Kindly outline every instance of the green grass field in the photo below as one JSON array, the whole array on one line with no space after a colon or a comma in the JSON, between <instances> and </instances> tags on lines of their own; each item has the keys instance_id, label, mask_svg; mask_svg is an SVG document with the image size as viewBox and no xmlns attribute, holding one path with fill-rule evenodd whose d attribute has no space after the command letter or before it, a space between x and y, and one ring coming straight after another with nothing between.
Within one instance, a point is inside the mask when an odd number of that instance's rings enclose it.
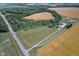
<instances>
[{"instance_id":1,"label":"green grass field","mask_svg":"<svg viewBox=\"0 0 79 59\"><path fill-rule=\"evenodd\" d=\"M10 33L8 32L6 33L0 33L0 55L11 56L15 56L22 55L22 53L19 48L17 44L13 38L12 37Z\"/></svg>"},{"instance_id":2,"label":"green grass field","mask_svg":"<svg viewBox=\"0 0 79 59\"><path fill-rule=\"evenodd\" d=\"M18 31L17 34L20 38L24 44L24 45L26 48L30 48L42 40L53 32L53 29L51 28L46 27L42 27L40 28L32 29L28 31Z\"/></svg>"}]
</instances>

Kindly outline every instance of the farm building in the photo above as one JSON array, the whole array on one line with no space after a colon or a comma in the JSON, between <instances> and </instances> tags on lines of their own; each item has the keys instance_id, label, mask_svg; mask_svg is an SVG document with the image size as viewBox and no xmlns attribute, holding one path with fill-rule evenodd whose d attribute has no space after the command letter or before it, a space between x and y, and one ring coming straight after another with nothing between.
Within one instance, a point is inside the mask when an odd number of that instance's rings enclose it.
<instances>
[{"instance_id":1,"label":"farm building","mask_svg":"<svg viewBox=\"0 0 79 59\"><path fill-rule=\"evenodd\" d=\"M65 23L61 23L58 25L58 29L64 28L67 24Z\"/></svg>"}]
</instances>

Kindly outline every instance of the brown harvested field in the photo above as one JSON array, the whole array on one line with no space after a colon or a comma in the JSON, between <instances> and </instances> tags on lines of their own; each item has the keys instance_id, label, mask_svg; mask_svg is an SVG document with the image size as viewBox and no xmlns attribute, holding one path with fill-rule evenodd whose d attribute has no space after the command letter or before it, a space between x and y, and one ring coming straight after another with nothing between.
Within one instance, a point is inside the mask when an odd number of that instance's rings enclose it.
<instances>
[{"instance_id":1,"label":"brown harvested field","mask_svg":"<svg viewBox=\"0 0 79 59\"><path fill-rule=\"evenodd\" d=\"M68 55L66 56L71 55L79 55L79 23L75 25L62 34L57 37L48 43L44 46L38 49L36 52L37 55L51 55L49 56L54 55L57 56L55 55L61 56L59 55L63 56L61 55Z\"/></svg>"},{"instance_id":2,"label":"brown harvested field","mask_svg":"<svg viewBox=\"0 0 79 59\"><path fill-rule=\"evenodd\" d=\"M47 12L40 12L42 13L38 13L28 16L24 17L25 19L32 20L47 20L54 19L54 18L51 13Z\"/></svg>"},{"instance_id":3,"label":"brown harvested field","mask_svg":"<svg viewBox=\"0 0 79 59\"><path fill-rule=\"evenodd\" d=\"M54 10L58 12L60 14L64 16L68 16L74 18L79 18L79 8L73 7L65 7L61 8L49 8L50 10Z\"/></svg>"}]
</instances>

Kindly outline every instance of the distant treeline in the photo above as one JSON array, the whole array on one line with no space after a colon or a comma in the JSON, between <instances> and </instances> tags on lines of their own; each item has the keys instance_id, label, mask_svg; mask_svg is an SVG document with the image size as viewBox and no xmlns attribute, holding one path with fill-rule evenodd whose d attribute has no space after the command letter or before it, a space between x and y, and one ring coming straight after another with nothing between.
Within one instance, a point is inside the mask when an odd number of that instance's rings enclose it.
<instances>
[{"instance_id":1,"label":"distant treeline","mask_svg":"<svg viewBox=\"0 0 79 59\"><path fill-rule=\"evenodd\" d=\"M35 13L42 12L46 10L47 10L48 7L46 6L47 7L42 6L38 6L34 5L36 6L29 6L26 8L6 8L1 10L2 12L2 13L6 14L7 13L18 14L22 14L22 16L28 16Z\"/></svg>"},{"instance_id":2,"label":"distant treeline","mask_svg":"<svg viewBox=\"0 0 79 59\"><path fill-rule=\"evenodd\" d=\"M58 7L56 8L61 7L79 7L79 3L50 3L49 2L50 6L54 7Z\"/></svg>"}]
</instances>

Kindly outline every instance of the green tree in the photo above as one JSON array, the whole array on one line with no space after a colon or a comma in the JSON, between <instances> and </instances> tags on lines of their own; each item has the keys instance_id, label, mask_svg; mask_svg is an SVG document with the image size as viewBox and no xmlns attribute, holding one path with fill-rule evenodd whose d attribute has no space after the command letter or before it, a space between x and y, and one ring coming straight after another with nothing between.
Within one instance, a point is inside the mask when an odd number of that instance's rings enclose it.
<instances>
[{"instance_id":1,"label":"green tree","mask_svg":"<svg viewBox=\"0 0 79 59\"><path fill-rule=\"evenodd\" d=\"M62 18L62 16L55 11L53 10L47 10L47 12L49 12L53 15L55 19L53 21L52 19L52 24L56 26Z\"/></svg>"}]
</instances>

